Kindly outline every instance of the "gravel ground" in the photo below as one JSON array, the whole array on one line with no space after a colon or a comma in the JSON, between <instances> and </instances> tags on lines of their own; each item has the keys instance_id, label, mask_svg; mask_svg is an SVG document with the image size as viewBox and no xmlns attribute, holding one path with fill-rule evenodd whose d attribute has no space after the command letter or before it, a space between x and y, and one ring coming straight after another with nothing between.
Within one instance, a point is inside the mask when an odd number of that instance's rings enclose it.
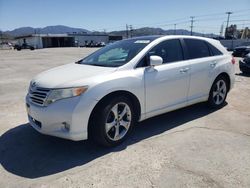
<instances>
[{"instance_id":1,"label":"gravel ground","mask_svg":"<svg viewBox=\"0 0 250 188\"><path fill-rule=\"evenodd\" d=\"M250 77L241 74L236 64L236 83L234 88L228 95L227 103L222 109L215 111L208 109L205 104L199 104L159 116L140 123L135 129L131 138L119 147L108 149L99 148L86 141L82 142L75 142L42 135L36 132L27 122L24 100L30 80L38 73L56 66L73 62L97 49L75 48L56 48L54 49L44 49L32 51L24 50L19 52L10 50L0 51L0 158L0 187L113 187L228 187L250 187L250 102L249 98L250 90Z\"/></svg>"}]
</instances>

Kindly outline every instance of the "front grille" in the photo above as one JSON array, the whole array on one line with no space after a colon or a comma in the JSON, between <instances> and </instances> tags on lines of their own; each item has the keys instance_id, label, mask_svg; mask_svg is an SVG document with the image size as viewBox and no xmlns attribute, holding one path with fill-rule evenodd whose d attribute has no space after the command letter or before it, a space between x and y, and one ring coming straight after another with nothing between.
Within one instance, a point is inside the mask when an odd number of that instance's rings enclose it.
<instances>
[{"instance_id":1,"label":"front grille","mask_svg":"<svg viewBox=\"0 0 250 188\"><path fill-rule=\"evenodd\" d=\"M28 95L31 102L38 105L43 106L44 106L45 101L50 91L50 89L36 87L34 88L30 87L29 89L29 93Z\"/></svg>"}]
</instances>

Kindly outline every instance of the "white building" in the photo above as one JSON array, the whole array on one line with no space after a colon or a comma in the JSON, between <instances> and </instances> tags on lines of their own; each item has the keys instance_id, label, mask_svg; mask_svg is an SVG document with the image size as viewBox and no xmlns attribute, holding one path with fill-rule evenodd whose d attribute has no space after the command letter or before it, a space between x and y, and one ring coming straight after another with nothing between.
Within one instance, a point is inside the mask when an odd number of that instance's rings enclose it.
<instances>
[{"instance_id":1,"label":"white building","mask_svg":"<svg viewBox=\"0 0 250 188\"><path fill-rule=\"evenodd\" d=\"M74 45L74 37L69 36L66 34L31 34L33 35L28 35L24 36L16 37L17 43L18 45L22 45L23 43L27 43L27 44L32 46L38 49L40 48L59 47L73 47Z\"/></svg>"},{"instance_id":2,"label":"white building","mask_svg":"<svg viewBox=\"0 0 250 188\"><path fill-rule=\"evenodd\" d=\"M120 36L111 36L104 34L82 34L74 33L72 34L34 34L23 36L16 37L17 43L19 45L21 45L25 43L34 47L37 49L43 48L58 47L74 47L85 46L86 44L91 42L95 44L96 43L104 42L106 44L117 40L121 40L123 38Z\"/></svg>"},{"instance_id":3,"label":"white building","mask_svg":"<svg viewBox=\"0 0 250 188\"><path fill-rule=\"evenodd\" d=\"M104 42L106 45L109 41L109 36L105 34L81 34L75 33L77 34L72 33L74 34L68 34L68 36L70 36L74 37L76 46L84 46L89 43L99 43Z\"/></svg>"}]
</instances>

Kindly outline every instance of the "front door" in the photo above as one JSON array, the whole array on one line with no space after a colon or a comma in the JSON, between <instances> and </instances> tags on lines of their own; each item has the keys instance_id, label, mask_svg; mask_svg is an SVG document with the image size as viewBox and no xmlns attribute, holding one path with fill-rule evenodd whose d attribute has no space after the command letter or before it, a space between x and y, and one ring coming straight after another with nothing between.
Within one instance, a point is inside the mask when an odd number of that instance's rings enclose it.
<instances>
[{"instance_id":1,"label":"front door","mask_svg":"<svg viewBox=\"0 0 250 188\"><path fill-rule=\"evenodd\" d=\"M181 107L186 105L187 101L187 97L190 79L190 66L188 61L183 61L183 53L181 45L179 39L170 39L172 40L167 40L161 43L156 46L150 51L148 55L155 55L159 56L163 58L163 64L158 66L145 68L145 83L146 111L147 117L153 116L173 109Z\"/></svg>"}]
</instances>

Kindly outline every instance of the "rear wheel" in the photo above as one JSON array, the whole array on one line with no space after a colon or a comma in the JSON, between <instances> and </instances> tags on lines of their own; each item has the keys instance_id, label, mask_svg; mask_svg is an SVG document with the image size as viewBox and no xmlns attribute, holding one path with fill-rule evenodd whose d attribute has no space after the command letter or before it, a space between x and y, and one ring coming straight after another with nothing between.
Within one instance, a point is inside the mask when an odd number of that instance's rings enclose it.
<instances>
[{"instance_id":1,"label":"rear wheel","mask_svg":"<svg viewBox=\"0 0 250 188\"><path fill-rule=\"evenodd\" d=\"M131 131L135 121L135 116L133 106L131 102L128 98L121 96L110 100L106 100L99 105L95 111L92 120L91 118L90 136L97 144L108 147L115 146L123 142L129 135Z\"/></svg>"},{"instance_id":2,"label":"rear wheel","mask_svg":"<svg viewBox=\"0 0 250 188\"><path fill-rule=\"evenodd\" d=\"M219 76L214 82L210 91L208 102L209 106L213 107L214 108L219 108L223 106L225 102L227 95L229 87L228 83L226 78L222 76Z\"/></svg>"}]
</instances>

